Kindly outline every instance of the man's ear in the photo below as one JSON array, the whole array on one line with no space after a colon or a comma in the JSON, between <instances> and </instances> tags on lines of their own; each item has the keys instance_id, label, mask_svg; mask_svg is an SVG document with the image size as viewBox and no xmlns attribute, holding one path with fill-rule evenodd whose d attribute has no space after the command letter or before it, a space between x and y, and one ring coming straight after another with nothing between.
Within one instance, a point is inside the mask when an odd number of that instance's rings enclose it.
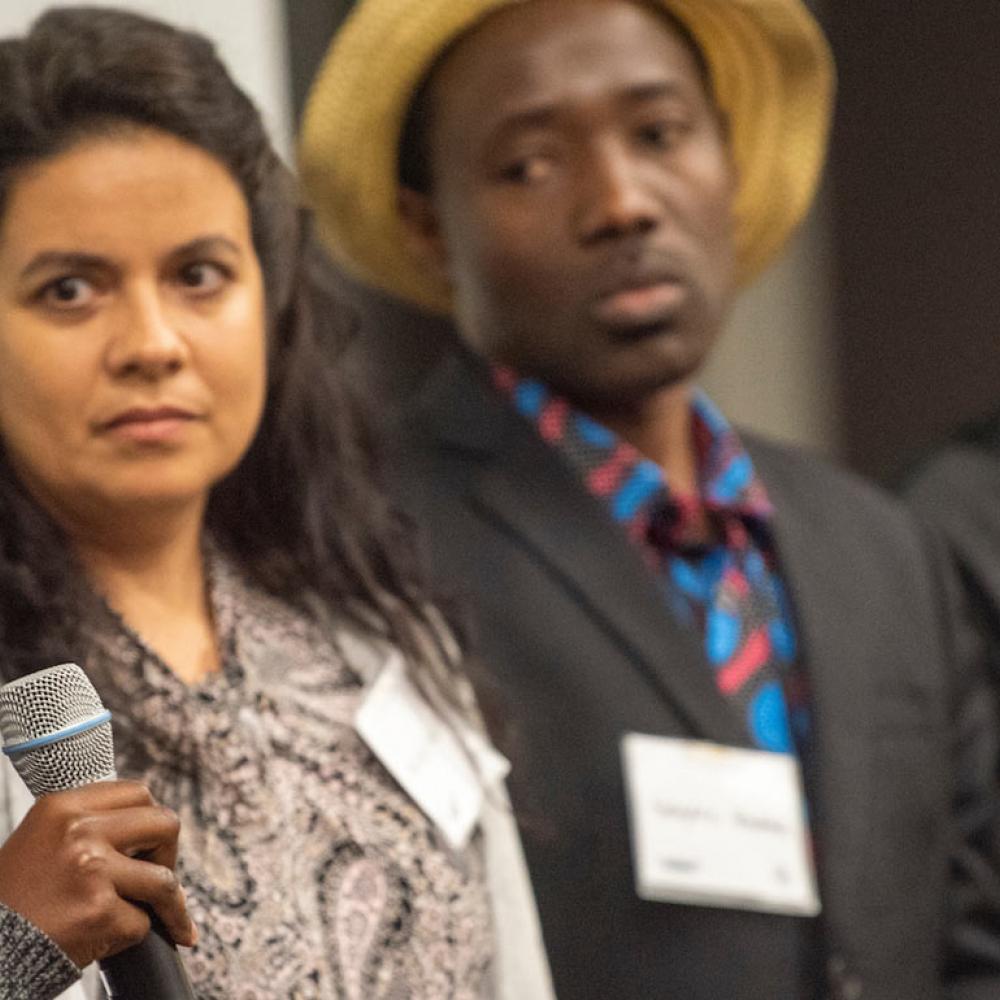
<instances>
[{"instance_id":1,"label":"man's ear","mask_svg":"<svg viewBox=\"0 0 1000 1000\"><path fill-rule=\"evenodd\" d=\"M450 284L447 252L442 235L439 219L430 195L405 187L400 187L398 197L398 209L407 237L408 251L421 268L446 285Z\"/></svg>"}]
</instances>

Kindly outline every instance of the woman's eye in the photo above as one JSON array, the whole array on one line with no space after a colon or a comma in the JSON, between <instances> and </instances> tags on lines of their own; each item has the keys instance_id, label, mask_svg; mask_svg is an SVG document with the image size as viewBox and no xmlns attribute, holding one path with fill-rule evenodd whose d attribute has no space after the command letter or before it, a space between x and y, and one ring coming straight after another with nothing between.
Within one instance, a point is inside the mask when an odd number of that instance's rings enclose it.
<instances>
[{"instance_id":1,"label":"woman's eye","mask_svg":"<svg viewBox=\"0 0 1000 1000\"><path fill-rule=\"evenodd\" d=\"M182 268L179 274L180 283L187 289L206 295L219 291L229 280L230 274L228 270L217 264L209 262L195 262Z\"/></svg>"},{"instance_id":2,"label":"woman's eye","mask_svg":"<svg viewBox=\"0 0 1000 1000\"><path fill-rule=\"evenodd\" d=\"M59 278L49 283L41 289L38 297L45 305L64 310L83 308L91 304L96 296L96 291L93 285L83 278L70 276Z\"/></svg>"}]
</instances>

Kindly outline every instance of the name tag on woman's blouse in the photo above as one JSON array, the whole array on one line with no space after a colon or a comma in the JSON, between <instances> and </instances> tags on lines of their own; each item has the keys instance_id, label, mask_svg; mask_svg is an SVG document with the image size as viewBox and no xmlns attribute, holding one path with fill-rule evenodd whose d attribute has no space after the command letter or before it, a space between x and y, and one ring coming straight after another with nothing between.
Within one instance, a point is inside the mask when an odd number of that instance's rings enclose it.
<instances>
[{"instance_id":1,"label":"name tag on woman's blouse","mask_svg":"<svg viewBox=\"0 0 1000 1000\"><path fill-rule=\"evenodd\" d=\"M364 697L355 719L355 728L370 749L414 802L437 826L453 850L466 846L482 811L486 784L504 778L508 764L488 743L457 720L451 726L431 707L409 680L401 656L394 651Z\"/></svg>"},{"instance_id":2,"label":"name tag on woman's blouse","mask_svg":"<svg viewBox=\"0 0 1000 1000\"><path fill-rule=\"evenodd\" d=\"M734 748L705 742L629 733L621 741L631 826L637 895L648 900L809 916L819 913L820 905L810 849L799 764L792 755Z\"/></svg>"}]
</instances>

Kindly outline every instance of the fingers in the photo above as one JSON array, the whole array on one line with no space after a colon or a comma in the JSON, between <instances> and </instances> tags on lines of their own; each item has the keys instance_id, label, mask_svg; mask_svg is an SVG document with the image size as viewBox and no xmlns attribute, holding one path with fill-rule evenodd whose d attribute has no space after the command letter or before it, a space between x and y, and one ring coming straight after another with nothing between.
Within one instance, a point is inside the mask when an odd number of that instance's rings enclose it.
<instances>
[{"instance_id":1,"label":"fingers","mask_svg":"<svg viewBox=\"0 0 1000 1000\"><path fill-rule=\"evenodd\" d=\"M111 812L89 815L78 820L76 832L84 835L103 838L120 853L133 857L142 855L144 859L172 869L176 864L180 826L179 818L171 809L157 805L145 807L122 808Z\"/></svg>"},{"instance_id":2,"label":"fingers","mask_svg":"<svg viewBox=\"0 0 1000 1000\"><path fill-rule=\"evenodd\" d=\"M132 781L103 781L47 795L40 799L38 804L54 811L62 811L73 814L92 811L105 811L154 805L154 799L148 788L140 783Z\"/></svg>"},{"instance_id":3,"label":"fingers","mask_svg":"<svg viewBox=\"0 0 1000 1000\"><path fill-rule=\"evenodd\" d=\"M188 947L196 941L196 930L187 911L183 892L173 872L177 858L180 821L172 810L155 804L120 808L107 812L89 815L77 821L73 834L90 844L106 842L112 850L104 854L100 862L119 896L128 901L146 903L153 909L174 941ZM125 794L120 801L143 800L143 796Z\"/></svg>"},{"instance_id":4,"label":"fingers","mask_svg":"<svg viewBox=\"0 0 1000 1000\"><path fill-rule=\"evenodd\" d=\"M197 941L197 931L188 913L183 891L173 871L163 866L145 860L130 858L120 854L112 855L109 877L118 895L128 902L146 904L154 911L174 942L186 946L191 946ZM146 923L143 935L148 931L148 917L142 913Z\"/></svg>"},{"instance_id":5,"label":"fingers","mask_svg":"<svg viewBox=\"0 0 1000 1000\"><path fill-rule=\"evenodd\" d=\"M93 916L87 921L88 933L84 942L79 945L80 953L87 955L82 962L68 949L67 953L80 967L116 954L141 942L151 930L151 919L143 909L123 899L109 885L106 895L92 900Z\"/></svg>"},{"instance_id":6,"label":"fingers","mask_svg":"<svg viewBox=\"0 0 1000 1000\"><path fill-rule=\"evenodd\" d=\"M184 896L172 871L177 859L179 824L176 814L156 804L146 787L133 782L107 782L46 796L39 800L6 842L0 845L0 900L46 931L80 967L143 940L151 925L147 912L132 902L149 905L177 944L192 945L197 936L185 906Z\"/></svg>"}]
</instances>

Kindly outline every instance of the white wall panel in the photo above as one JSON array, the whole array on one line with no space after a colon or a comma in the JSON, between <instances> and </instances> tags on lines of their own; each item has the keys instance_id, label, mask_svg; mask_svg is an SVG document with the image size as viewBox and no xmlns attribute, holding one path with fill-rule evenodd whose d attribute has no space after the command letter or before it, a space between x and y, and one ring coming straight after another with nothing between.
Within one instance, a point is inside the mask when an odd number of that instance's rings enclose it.
<instances>
[{"instance_id":1,"label":"white wall panel","mask_svg":"<svg viewBox=\"0 0 1000 1000\"><path fill-rule=\"evenodd\" d=\"M728 416L738 424L837 458L843 451L840 392L833 311L832 260L827 213L822 197L809 219L790 242L785 253L738 300L729 327L715 352L701 382Z\"/></svg>"},{"instance_id":2,"label":"white wall panel","mask_svg":"<svg viewBox=\"0 0 1000 1000\"><path fill-rule=\"evenodd\" d=\"M280 0L61 0L60 6L104 5L132 9L205 34L213 40L237 81L258 104L279 149L287 158L292 147L292 133L283 5ZM53 4L44 0L0 0L0 36L23 33L34 18Z\"/></svg>"}]
</instances>

